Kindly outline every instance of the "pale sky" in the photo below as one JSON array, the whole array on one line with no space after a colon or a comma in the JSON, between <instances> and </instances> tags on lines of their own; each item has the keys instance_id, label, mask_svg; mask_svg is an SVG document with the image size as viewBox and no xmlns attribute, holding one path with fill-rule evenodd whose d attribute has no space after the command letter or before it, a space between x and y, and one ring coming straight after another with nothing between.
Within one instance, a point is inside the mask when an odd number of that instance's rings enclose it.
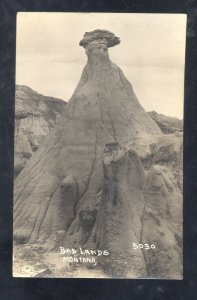
<instances>
[{"instance_id":1,"label":"pale sky","mask_svg":"<svg viewBox=\"0 0 197 300\"><path fill-rule=\"evenodd\" d=\"M122 70L127 78L131 83L140 102L146 111L154 110L160 113L181 118L183 117L184 73L186 21L186 15L176 14L143 14L99 13L33 13L28 12L17 14L17 40L16 63L16 83L28 86L39 93L47 96L51 96L63 99L67 101L70 99L79 81L83 67L85 66L87 59L84 48L79 46L79 41L83 38L84 32L96 29L105 29L111 31L121 39L121 43L115 47L109 48L109 55L112 61L118 65Z\"/></svg>"}]
</instances>

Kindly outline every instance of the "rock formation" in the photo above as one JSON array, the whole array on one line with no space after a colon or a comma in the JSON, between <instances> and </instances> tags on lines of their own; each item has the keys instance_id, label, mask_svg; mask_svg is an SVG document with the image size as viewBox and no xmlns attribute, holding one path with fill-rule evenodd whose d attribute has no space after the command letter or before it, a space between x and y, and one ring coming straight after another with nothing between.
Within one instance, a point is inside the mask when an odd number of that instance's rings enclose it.
<instances>
[{"instance_id":1,"label":"rock formation","mask_svg":"<svg viewBox=\"0 0 197 300\"><path fill-rule=\"evenodd\" d=\"M177 119L179 118L171 117L161 114L156 113L158 112L152 111L150 112L148 112L148 113L157 124L160 128L163 133L168 134L176 132L176 131L181 132L183 131L183 120Z\"/></svg>"},{"instance_id":2,"label":"rock formation","mask_svg":"<svg viewBox=\"0 0 197 300\"><path fill-rule=\"evenodd\" d=\"M15 176L17 176L24 167L32 155L38 148L42 143L48 133L61 115L64 109L66 102L62 100L51 97L47 97L37 93L30 88L26 86L20 85L16 85L15 98L15 141L14 164Z\"/></svg>"},{"instance_id":3,"label":"rock formation","mask_svg":"<svg viewBox=\"0 0 197 300\"><path fill-rule=\"evenodd\" d=\"M96 30L85 34L80 44L85 48L88 60L81 77L80 81L66 107L62 118L50 132L39 149L33 155L29 162L16 179L15 184L14 209L14 239L16 244L39 244L44 245L46 251L60 245L69 248L100 249L109 251L109 256L100 258L99 265L109 277L145 277L156 276L166 278L181 278L181 226L182 222L181 211L181 194L177 181L172 174L178 172L172 162L172 154L175 147L171 140L172 147L165 151L170 158L166 156L164 163L161 157L162 149L162 134L159 127L140 105L131 85L125 77L120 68L110 61L108 53L108 48L120 43L120 39L108 31ZM156 251L140 249L134 250L133 243L142 244L155 244Z\"/></svg>"}]
</instances>

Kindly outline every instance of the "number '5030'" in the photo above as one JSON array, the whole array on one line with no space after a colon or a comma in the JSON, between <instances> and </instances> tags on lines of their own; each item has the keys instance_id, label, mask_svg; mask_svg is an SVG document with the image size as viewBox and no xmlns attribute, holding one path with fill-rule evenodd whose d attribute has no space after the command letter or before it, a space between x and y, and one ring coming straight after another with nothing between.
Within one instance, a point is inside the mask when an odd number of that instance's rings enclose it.
<instances>
[{"instance_id":1,"label":"number '5030'","mask_svg":"<svg viewBox=\"0 0 197 300\"><path fill-rule=\"evenodd\" d=\"M141 244L133 243L133 249L135 250L141 248L142 249L143 248L147 250L151 249L155 249L156 248L154 244L148 245L150 244Z\"/></svg>"}]
</instances>

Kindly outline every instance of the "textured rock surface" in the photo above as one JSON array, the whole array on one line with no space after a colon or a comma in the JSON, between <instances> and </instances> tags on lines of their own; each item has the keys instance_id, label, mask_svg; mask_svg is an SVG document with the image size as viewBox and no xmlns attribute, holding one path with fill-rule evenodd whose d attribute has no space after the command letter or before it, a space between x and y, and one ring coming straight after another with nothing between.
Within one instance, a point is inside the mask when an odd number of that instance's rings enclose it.
<instances>
[{"instance_id":1,"label":"textured rock surface","mask_svg":"<svg viewBox=\"0 0 197 300\"><path fill-rule=\"evenodd\" d=\"M157 124L159 126L163 133L168 134L176 132L176 131L181 132L183 131L183 120L178 119L178 118L166 116L162 114L158 114L157 112L153 111L147 113L153 118L153 119Z\"/></svg>"},{"instance_id":2,"label":"textured rock surface","mask_svg":"<svg viewBox=\"0 0 197 300\"><path fill-rule=\"evenodd\" d=\"M87 49L90 49L90 46L93 45L99 45L99 43L104 44L107 48L112 47L120 43L120 39L111 32L106 30L97 30L99 29L90 32L87 32L85 33L83 39L79 42L80 46L82 46Z\"/></svg>"},{"instance_id":3,"label":"textured rock surface","mask_svg":"<svg viewBox=\"0 0 197 300\"><path fill-rule=\"evenodd\" d=\"M14 225L14 239L16 244L42 244L49 249L61 245L68 248L101 249L107 249L110 254L107 258L100 259L99 264L107 276L118 277L137 277L154 276L173 278L181 278L181 264L178 269L178 261L180 257L180 249L181 234L177 232L181 227L181 193L178 185L179 177L175 179L174 175L181 172L173 163L175 157L179 159L181 137L171 135L165 137L158 126L140 105L131 85L124 76L120 68L110 61L107 48L108 34L101 31L103 41L92 39L84 44L88 58L88 62L84 69L79 83L72 97L66 106L62 119L48 135L39 149L34 154L29 162L16 179L15 184ZM142 249L133 250L132 243L155 242L162 249L163 232L165 230L167 246L171 247L169 260L167 251L161 250L162 259L154 257L155 251L145 253ZM161 226L156 222L155 217L157 213ZM85 35L91 37L94 32Z\"/></svg>"},{"instance_id":4,"label":"textured rock surface","mask_svg":"<svg viewBox=\"0 0 197 300\"><path fill-rule=\"evenodd\" d=\"M154 251L144 251L145 258L148 268L148 275L152 277L165 278L180 278L182 275L182 247L181 243L182 237L182 196L175 179L168 168L158 165L153 165L148 172L147 177L145 193L145 203L144 212L142 218L142 242L157 245Z\"/></svg>"},{"instance_id":5,"label":"textured rock surface","mask_svg":"<svg viewBox=\"0 0 197 300\"><path fill-rule=\"evenodd\" d=\"M142 226L140 217L143 213L144 203L145 173L140 159L135 151L131 150L127 151L123 148L120 148L115 154L113 150L104 154L104 176L103 193L101 205L100 218L99 222L102 229L99 228L98 233L99 244L103 247L107 247L110 253L110 258L104 260L104 268L107 273L112 276L124 276L135 277L146 276L146 266L141 249L134 250L132 243L137 243L141 242L141 234Z\"/></svg>"},{"instance_id":6,"label":"textured rock surface","mask_svg":"<svg viewBox=\"0 0 197 300\"><path fill-rule=\"evenodd\" d=\"M183 134L178 132L177 132L173 134L164 135L160 137L157 138L156 142L156 146L157 150L156 151L153 160L153 164L158 164L167 167L172 173L175 179L180 190L182 191L183 183Z\"/></svg>"},{"instance_id":7,"label":"textured rock surface","mask_svg":"<svg viewBox=\"0 0 197 300\"><path fill-rule=\"evenodd\" d=\"M26 86L20 85L16 85L15 100L15 154L14 158L15 174L16 177L24 167L32 155L38 148L42 143L48 133L54 126L54 125L63 112L66 102L62 100L51 97L47 97L37 93L30 88Z\"/></svg>"}]
</instances>

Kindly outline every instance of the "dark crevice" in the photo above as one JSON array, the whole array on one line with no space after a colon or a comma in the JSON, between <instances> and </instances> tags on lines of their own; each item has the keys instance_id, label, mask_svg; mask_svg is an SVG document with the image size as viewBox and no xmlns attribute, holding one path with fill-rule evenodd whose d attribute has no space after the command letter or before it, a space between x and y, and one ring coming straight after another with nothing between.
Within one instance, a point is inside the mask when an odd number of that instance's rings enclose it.
<instances>
[{"instance_id":1,"label":"dark crevice","mask_svg":"<svg viewBox=\"0 0 197 300\"><path fill-rule=\"evenodd\" d=\"M118 144L118 142L116 138L115 130L113 122L111 116L110 112L108 110L108 113L111 123L113 134L114 141Z\"/></svg>"},{"instance_id":2,"label":"dark crevice","mask_svg":"<svg viewBox=\"0 0 197 300\"><path fill-rule=\"evenodd\" d=\"M80 197L76 203L74 207L74 217L72 221L70 223L68 227L68 231L71 230L71 234L73 233L73 229L72 231L71 228L76 220L77 216L78 217L77 213L78 209L78 207L80 203L83 198L83 197L88 190L89 186L92 176L93 172L94 172L94 168L97 156L97 134L96 132L95 147L95 155L92 165L90 173L88 177L88 179L85 190L83 192L80 196ZM79 194L78 192L77 194ZM79 198L79 195L78 196Z\"/></svg>"}]
</instances>

